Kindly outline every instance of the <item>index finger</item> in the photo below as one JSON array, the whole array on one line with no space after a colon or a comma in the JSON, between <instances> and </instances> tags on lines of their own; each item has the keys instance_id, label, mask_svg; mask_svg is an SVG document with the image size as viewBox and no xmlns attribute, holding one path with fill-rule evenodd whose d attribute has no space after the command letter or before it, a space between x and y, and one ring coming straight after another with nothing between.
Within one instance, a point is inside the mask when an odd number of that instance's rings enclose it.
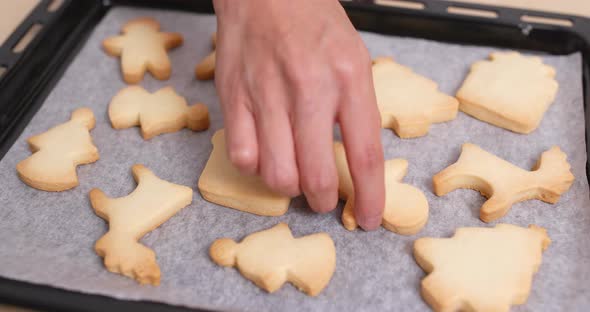
<instances>
[{"instance_id":1,"label":"index finger","mask_svg":"<svg viewBox=\"0 0 590 312\"><path fill-rule=\"evenodd\" d=\"M385 202L384 158L380 135L381 129L381 121L373 86L371 70L369 63L356 81L362 82L347 87L340 104L339 121L348 162L355 192L354 201L354 213L358 223L364 230L372 230L380 226L382 218Z\"/></svg>"}]
</instances>

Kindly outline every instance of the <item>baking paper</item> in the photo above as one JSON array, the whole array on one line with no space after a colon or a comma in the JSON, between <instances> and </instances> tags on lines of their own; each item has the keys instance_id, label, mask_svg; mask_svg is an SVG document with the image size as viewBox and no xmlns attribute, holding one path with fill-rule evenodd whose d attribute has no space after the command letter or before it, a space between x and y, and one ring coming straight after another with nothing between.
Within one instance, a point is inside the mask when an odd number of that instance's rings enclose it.
<instances>
[{"instance_id":1,"label":"baking paper","mask_svg":"<svg viewBox=\"0 0 590 312\"><path fill-rule=\"evenodd\" d=\"M386 159L402 157L409 161L409 171L405 181L421 189L429 200L430 212L428 223L419 234L407 238L382 229L372 232L345 230L340 221L341 207L326 215L311 213L304 198L294 198L287 214L280 217L260 217L203 201L195 185L212 149L210 138L223 124L213 81L194 80L194 66L211 51L210 35L215 29L215 16L178 12L119 7L111 10L95 30L25 130L0 163L0 276L71 290L125 299L157 301L178 305L226 310L265 311L327 311L368 310L427 311L428 307L420 297L419 286L424 274L412 257L412 244L419 236L450 237L458 226L493 226L479 220L479 208L485 200L476 190L457 190L443 197L436 197L432 191L432 176L457 160L462 143L471 142L523 168L530 169L543 151L557 144L566 152L576 179L570 190L554 205L532 200L516 204L500 222L525 226L535 224L546 228L553 242L544 254L539 272L535 275L530 296L526 304L514 311L584 311L590 304L590 216L589 191L585 170L586 156L585 148L581 55L554 56L542 55L544 62L556 68L560 91L536 131L529 135L518 134L492 126L460 113L454 121L432 125L429 134L423 138L401 140L390 130L381 130ZM110 98L127 85L121 79L119 59L107 56L101 48L101 40L119 33L121 26L129 19L145 15L156 17L164 31L180 31L186 40L183 46L170 52L173 68L172 79L159 82L148 75L140 84L150 91L171 85L191 103L204 102L211 112L211 128L204 132L181 131L144 141L137 128L118 130L111 129L107 114ZM141 240L155 250L162 273L161 286L140 286L133 280L107 271L92 245L107 231L107 224L93 213L88 197L90 188L100 188L112 197L125 196L135 188L130 169L134 163L144 164L163 179L192 187L195 191L194 202ZM238 240L250 233L272 227L279 222L287 222L296 237L325 230L333 238L337 251L337 266L331 282L317 298L308 297L288 284L270 296L241 276L236 269L218 267L208 257L208 247L217 238L228 237ZM80 185L70 191L51 193L31 189L18 179L15 168L17 163L30 155L25 139L68 120L72 111L82 105L92 108L98 122L91 133L101 157L97 163L78 167ZM483 59L498 48L446 44L425 40L387 36L362 32L362 36L373 56L393 56L395 60L438 82L443 93L454 94L464 79L471 63Z\"/></svg>"}]
</instances>

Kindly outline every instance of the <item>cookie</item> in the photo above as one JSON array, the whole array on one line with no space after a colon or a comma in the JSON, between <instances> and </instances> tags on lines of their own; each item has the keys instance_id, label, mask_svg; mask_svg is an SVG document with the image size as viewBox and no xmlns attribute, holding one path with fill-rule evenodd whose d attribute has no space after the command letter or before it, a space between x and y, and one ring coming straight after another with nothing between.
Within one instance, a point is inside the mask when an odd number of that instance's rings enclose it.
<instances>
[{"instance_id":1,"label":"cookie","mask_svg":"<svg viewBox=\"0 0 590 312\"><path fill-rule=\"evenodd\" d=\"M140 126L142 135L144 139L149 139L160 134L174 132L178 131L186 127L194 131L200 131L208 129L210 123L208 111L207 107L203 104L199 103L189 107L185 99L177 94L172 87L166 87L159 90L152 94L148 92L140 86L130 86L121 90L111 101L108 112L113 128L118 129L123 129L135 126Z\"/></svg>"},{"instance_id":2,"label":"cookie","mask_svg":"<svg viewBox=\"0 0 590 312\"><path fill-rule=\"evenodd\" d=\"M78 165L93 163L99 159L98 149L93 143L89 131L95 127L95 120L93 112L88 108L79 108L73 112L70 121L61 124L41 134L28 138L28 144L33 154L24 160L18 163L16 167L19 178L28 185L39 190L50 191L64 191L76 187L79 183L76 171Z\"/></svg>"},{"instance_id":3,"label":"cookie","mask_svg":"<svg viewBox=\"0 0 590 312\"><path fill-rule=\"evenodd\" d=\"M433 177L434 191L436 195L441 196L459 188L465 188L477 190L483 195L489 198L481 207L480 218L486 222L491 222L505 215L514 203L531 199L538 199L548 203L556 203L562 194L566 192L574 181L574 177L570 170L570 165L567 161L567 155L555 146L543 153L531 171L524 170L488 152L473 144L466 143L462 147L461 154L457 162L437 174Z\"/></svg>"},{"instance_id":4,"label":"cookie","mask_svg":"<svg viewBox=\"0 0 590 312\"><path fill-rule=\"evenodd\" d=\"M434 311L509 311L512 304L525 304L530 292L533 276L539 270L543 252L551 243L545 229L532 225L527 228L506 224L500 224L493 228L459 228L452 238L420 238L414 242L414 256L421 268L429 274L421 283L421 295Z\"/></svg>"},{"instance_id":5,"label":"cookie","mask_svg":"<svg viewBox=\"0 0 590 312\"><path fill-rule=\"evenodd\" d=\"M202 80L209 80L214 78L215 67L216 59L216 53L215 49L216 45L216 33L213 33L212 38L212 43L213 51L208 55L196 66L195 71L195 75L197 79Z\"/></svg>"},{"instance_id":6,"label":"cookie","mask_svg":"<svg viewBox=\"0 0 590 312\"><path fill-rule=\"evenodd\" d=\"M558 83L554 78L556 74L554 68L544 64L540 57L527 57L515 52L496 52L490 54L490 60L479 61L473 64L469 74L456 95L460 102L460 110L484 122L519 133L528 134L537 128L550 104L554 101L558 90Z\"/></svg>"},{"instance_id":7,"label":"cookie","mask_svg":"<svg viewBox=\"0 0 590 312\"><path fill-rule=\"evenodd\" d=\"M422 191L413 186L401 182L407 172L408 162L403 159L394 159L385 161L385 180L386 192L385 207L383 215L382 226L393 232L404 235L412 235L420 231L426 223L428 219L429 206L425 196ZM348 166L344 146L338 142L334 144L336 164L339 178L339 194L340 198L346 201L342 216L342 221L345 228L351 231L358 227L354 213L354 192L352 180Z\"/></svg>"},{"instance_id":8,"label":"cookie","mask_svg":"<svg viewBox=\"0 0 590 312\"><path fill-rule=\"evenodd\" d=\"M242 211L264 216L278 216L283 215L287 211L290 201L289 197L283 196L270 190L262 180L257 176L243 175L232 164L227 155L225 138L223 130L219 130L214 135L212 139L213 149L208 161L198 181L198 188L204 198L209 201L223 206L233 208Z\"/></svg>"},{"instance_id":9,"label":"cookie","mask_svg":"<svg viewBox=\"0 0 590 312\"><path fill-rule=\"evenodd\" d=\"M381 115L382 127L393 129L400 138L412 138L426 135L431 124L448 121L455 118L458 110L458 101L453 97L440 92L436 83L429 79L415 73L409 68L396 63L391 58L381 57L374 60L372 68L374 88L378 105Z\"/></svg>"},{"instance_id":10,"label":"cookie","mask_svg":"<svg viewBox=\"0 0 590 312\"><path fill-rule=\"evenodd\" d=\"M328 284L334 272L336 263L336 251L333 241L327 233L318 233L298 238L294 238L287 224L281 223L269 229L251 234L238 243L228 238L217 239L210 247L210 255L213 261L220 266L237 267L242 275L253 282L259 287L271 293L277 290L287 281L291 283L305 293L311 296L317 296Z\"/></svg>"},{"instance_id":11,"label":"cookie","mask_svg":"<svg viewBox=\"0 0 590 312\"><path fill-rule=\"evenodd\" d=\"M148 71L156 78L160 80L168 80L171 74L171 64L167 52L169 50L179 46L183 43L183 38L181 34L175 33L159 32L160 25L154 18L144 17L129 21L122 27L122 35L108 38L103 41L103 48L111 56L121 57L121 68L125 82L132 84L140 82L143 78L146 71Z\"/></svg>"},{"instance_id":12,"label":"cookie","mask_svg":"<svg viewBox=\"0 0 590 312\"><path fill-rule=\"evenodd\" d=\"M109 231L96 242L95 250L98 255L104 258L104 264L109 272L118 273L133 278L142 284L160 285L160 269L156 261L156 256L153 250L139 243L139 239L165 222L183 208L189 205L192 201L193 193L191 188L171 183L160 179L144 166L136 164L132 168L134 178L138 184L136 189L130 194L124 197L114 199L108 197L98 189L92 189L89 195L92 206L96 214L109 223Z\"/></svg>"}]
</instances>

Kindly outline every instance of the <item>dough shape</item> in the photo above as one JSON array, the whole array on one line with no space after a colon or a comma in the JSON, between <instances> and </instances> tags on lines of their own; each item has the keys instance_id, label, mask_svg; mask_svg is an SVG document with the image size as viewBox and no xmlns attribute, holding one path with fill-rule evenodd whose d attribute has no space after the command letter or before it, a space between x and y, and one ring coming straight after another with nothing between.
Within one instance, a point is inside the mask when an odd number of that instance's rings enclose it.
<instances>
[{"instance_id":1,"label":"dough shape","mask_svg":"<svg viewBox=\"0 0 590 312\"><path fill-rule=\"evenodd\" d=\"M216 33L213 33L212 38L212 43L213 51L208 55L196 66L195 71L195 75L197 79L202 80L209 80L214 78L215 67L216 59L216 50L215 52L216 44Z\"/></svg>"},{"instance_id":2,"label":"dough shape","mask_svg":"<svg viewBox=\"0 0 590 312\"><path fill-rule=\"evenodd\" d=\"M251 234L238 243L228 238L222 238L215 241L210 248L210 255L213 261L220 266L237 267L242 275L253 282L259 287L271 293L277 290L287 281L291 283L300 290L311 296L316 296L327 286L334 272L336 263L336 251L333 241L327 233L318 233L298 238L294 238L287 224L281 223L269 229Z\"/></svg>"},{"instance_id":3,"label":"dough shape","mask_svg":"<svg viewBox=\"0 0 590 312\"><path fill-rule=\"evenodd\" d=\"M225 138L223 129L217 131L212 138L213 149L208 161L198 181L198 188L205 199L214 203L242 211L264 216L281 216L287 211L291 198L280 195L270 190L262 180L257 176L243 175L231 163L227 155Z\"/></svg>"},{"instance_id":4,"label":"dough shape","mask_svg":"<svg viewBox=\"0 0 590 312\"><path fill-rule=\"evenodd\" d=\"M114 199L107 197L100 189L92 189L89 195L92 206L96 214L109 223L109 231L96 242L95 250L98 255L104 258L104 263L108 271L118 273L137 280L140 284L147 284L160 285L160 269L157 263L154 251L138 242L143 236L159 226L192 202L193 192L191 188L165 181L159 178L143 165L136 164L132 168L134 178L138 184L136 189L130 194L124 197Z\"/></svg>"},{"instance_id":5,"label":"dough shape","mask_svg":"<svg viewBox=\"0 0 590 312\"><path fill-rule=\"evenodd\" d=\"M109 115L113 128L118 129L123 129L135 126L140 126L142 135L144 139L149 139L160 134L174 132L178 131L186 127L194 131L200 131L208 129L210 123L208 111L207 107L203 104L199 103L189 107L185 99L177 94L172 87L166 87L159 90L152 94L139 86L130 86L121 90L118 94L113 97L109 106Z\"/></svg>"},{"instance_id":6,"label":"dough shape","mask_svg":"<svg viewBox=\"0 0 590 312\"><path fill-rule=\"evenodd\" d=\"M183 42L182 34L176 33L159 32L160 25L154 18L145 17L132 20L126 23L122 29L122 35L108 38L103 41L103 47L108 54L114 56L121 57L121 66L123 75L125 82L132 84L140 82L143 78L147 69L154 77L160 80L168 80L171 74L171 65L167 50L180 46Z\"/></svg>"},{"instance_id":7,"label":"dough shape","mask_svg":"<svg viewBox=\"0 0 590 312\"><path fill-rule=\"evenodd\" d=\"M506 224L500 224L493 228L458 228L453 238L419 238L414 245L414 255L417 262L423 270L430 274L421 281L421 295L434 311L510 311L510 304L524 304L530 292L533 276L538 271L542 258L542 253L551 243L545 229L532 225L527 228Z\"/></svg>"},{"instance_id":8,"label":"dough shape","mask_svg":"<svg viewBox=\"0 0 590 312\"><path fill-rule=\"evenodd\" d=\"M434 191L436 195L441 196L459 188L465 188L477 190L489 199L482 205L480 213L481 221L490 222L503 217L515 203L531 199L538 199L548 203L556 203L562 194L567 191L575 179L570 170L570 165L567 161L567 156L556 145L543 153L531 171L524 170L488 152L473 144L467 143L462 146L461 154L457 162L437 174L433 177Z\"/></svg>"},{"instance_id":9,"label":"dough shape","mask_svg":"<svg viewBox=\"0 0 590 312\"><path fill-rule=\"evenodd\" d=\"M411 185L400 182L407 173L408 163L405 159L393 159L385 161L385 184L386 192L385 207L383 215L382 226L388 230L403 235L413 235L420 231L424 226L428 219L429 206L426 198L422 191ZM339 141L334 144L336 164L339 178L339 197L346 201L342 215L342 221L345 228L350 231L355 230L358 226L354 213L354 190L352 180L348 166L344 146Z\"/></svg>"},{"instance_id":10,"label":"dough shape","mask_svg":"<svg viewBox=\"0 0 590 312\"><path fill-rule=\"evenodd\" d=\"M458 101L453 97L440 92L436 83L429 79L415 73L409 68L396 63L391 58L385 57L375 58L372 68L374 87L378 105L381 115L382 127L393 129L400 138L412 138L426 135L431 124L448 121L455 118L458 110Z\"/></svg>"},{"instance_id":11,"label":"dough shape","mask_svg":"<svg viewBox=\"0 0 590 312\"><path fill-rule=\"evenodd\" d=\"M479 61L473 64L470 72L457 94L460 104L460 110L482 121L519 133L530 133L538 127L543 116L550 104L554 101L558 88L558 84L555 79L555 71L552 67L545 65L539 57L526 57L516 52L496 52L490 54L490 60Z\"/></svg>"},{"instance_id":12,"label":"dough shape","mask_svg":"<svg viewBox=\"0 0 590 312\"><path fill-rule=\"evenodd\" d=\"M95 118L93 112L88 108L79 108L72 113L71 120L54 127L43 133L29 138L28 143L33 154L24 160L18 163L16 167L19 178L28 185L39 190L50 191L63 191L76 187L79 183L76 171L78 165L93 163L99 159L98 149L93 143L89 131L95 127Z\"/></svg>"}]
</instances>

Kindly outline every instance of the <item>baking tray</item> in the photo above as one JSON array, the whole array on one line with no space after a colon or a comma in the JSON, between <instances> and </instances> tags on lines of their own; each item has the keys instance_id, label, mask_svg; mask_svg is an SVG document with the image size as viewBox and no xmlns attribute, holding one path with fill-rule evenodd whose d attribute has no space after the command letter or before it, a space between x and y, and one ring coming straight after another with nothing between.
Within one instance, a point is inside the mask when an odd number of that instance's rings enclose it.
<instances>
[{"instance_id":1,"label":"baking tray","mask_svg":"<svg viewBox=\"0 0 590 312\"><path fill-rule=\"evenodd\" d=\"M588 97L590 42L590 21L580 17L432 0L412 1L414 8L403 8L378 5L370 1L350 1L342 3L353 23L360 30L402 36L409 36L448 42L490 46L564 54L580 51L583 55L584 95L584 106L589 103ZM11 146L40 106L71 60L83 45L87 36L110 8L119 5L145 6L205 13L213 13L211 1L169 0L117 1L65 0L59 10L52 13L47 12L47 7L51 1L43 0L0 49L0 64L8 69L0 79L0 159ZM185 308L150 302L125 301L97 295L90 295L0 278L0 301L40 309L63 310L127 310L132 309L177 311ZM43 24L43 29L21 54L12 53L12 48L26 31L35 23ZM520 19L523 15L542 17L570 21L572 27L524 22ZM491 12L496 17L481 17L448 13L449 7L462 8ZM589 110L585 109L586 117L586 139L588 136Z\"/></svg>"}]
</instances>

